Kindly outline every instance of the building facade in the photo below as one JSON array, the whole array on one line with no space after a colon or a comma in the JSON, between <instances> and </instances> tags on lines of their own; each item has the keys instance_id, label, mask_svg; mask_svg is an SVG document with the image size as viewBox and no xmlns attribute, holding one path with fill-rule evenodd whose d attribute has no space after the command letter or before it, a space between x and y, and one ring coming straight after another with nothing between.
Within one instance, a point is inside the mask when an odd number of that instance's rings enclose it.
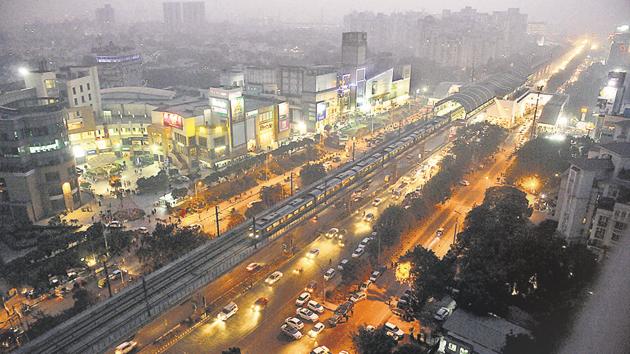
<instances>
[{"instance_id":1,"label":"building facade","mask_svg":"<svg viewBox=\"0 0 630 354\"><path fill-rule=\"evenodd\" d=\"M0 107L0 213L16 219L35 221L52 216L64 210L72 210L80 205L81 201L75 167L75 163L68 137L64 105L57 99L45 98L36 98L12 102Z\"/></svg>"}]
</instances>

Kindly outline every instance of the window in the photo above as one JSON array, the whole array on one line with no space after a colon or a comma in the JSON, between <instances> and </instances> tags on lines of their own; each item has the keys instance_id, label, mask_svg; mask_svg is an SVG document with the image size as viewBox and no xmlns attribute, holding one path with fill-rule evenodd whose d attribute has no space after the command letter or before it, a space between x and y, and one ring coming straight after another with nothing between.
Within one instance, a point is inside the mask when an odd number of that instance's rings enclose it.
<instances>
[{"instance_id":1,"label":"window","mask_svg":"<svg viewBox=\"0 0 630 354\"><path fill-rule=\"evenodd\" d=\"M82 103L85 103L85 96L81 96L81 99Z\"/></svg>"},{"instance_id":2,"label":"window","mask_svg":"<svg viewBox=\"0 0 630 354\"><path fill-rule=\"evenodd\" d=\"M620 234L614 233L613 232L611 239L611 240L616 242L619 241L620 237Z\"/></svg>"},{"instance_id":3,"label":"window","mask_svg":"<svg viewBox=\"0 0 630 354\"><path fill-rule=\"evenodd\" d=\"M596 230L594 237L599 239L603 239L603 238L605 234L605 229L600 227L599 226Z\"/></svg>"},{"instance_id":4,"label":"window","mask_svg":"<svg viewBox=\"0 0 630 354\"><path fill-rule=\"evenodd\" d=\"M80 92L83 93L83 85L80 85L79 88L80 88Z\"/></svg>"},{"instance_id":5,"label":"window","mask_svg":"<svg viewBox=\"0 0 630 354\"><path fill-rule=\"evenodd\" d=\"M614 230L621 230L621 231L626 229L627 225L627 224L620 222L615 222L614 228L616 229Z\"/></svg>"},{"instance_id":6,"label":"window","mask_svg":"<svg viewBox=\"0 0 630 354\"><path fill-rule=\"evenodd\" d=\"M90 83L87 83L86 85L88 92L91 88L90 87Z\"/></svg>"},{"instance_id":7,"label":"window","mask_svg":"<svg viewBox=\"0 0 630 354\"><path fill-rule=\"evenodd\" d=\"M600 216L597 223L597 226L606 227L608 223L608 219L610 219L606 216Z\"/></svg>"},{"instance_id":8,"label":"window","mask_svg":"<svg viewBox=\"0 0 630 354\"><path fill-rule=\"evenodd\" d=\"M48 79L44 80L45 87L48 89L52 89L56 87L55 80L53 79Z\"/></svg>"},{"instance_id":9,"label":"window","mask_svg":"<svg viewBox=\"0 0 630 354\"><path fill-rule=\"evenodd\" d=\"M78 101L76 97L72 100L74 100L74 105L78 105Z\"/></svg>"},{"instance_id":10,"label":"window","mask_svg":"<svg viewBox=\"0 0 630 354\"><path fill-rule=\"evenodd\" d=\"M76 87L72 87L72 89L73 95L76 95Z\"/></svg>"},{"instance_id":11,"label":"window","mask_svg":"<svg viewBox=\"0 0 630 354\"><path fill-rule=\"evenodd\" d=\"M91 93L88 93L88 100L90 100L91 102L92 98Z\"/></svg>"}]
</instances>

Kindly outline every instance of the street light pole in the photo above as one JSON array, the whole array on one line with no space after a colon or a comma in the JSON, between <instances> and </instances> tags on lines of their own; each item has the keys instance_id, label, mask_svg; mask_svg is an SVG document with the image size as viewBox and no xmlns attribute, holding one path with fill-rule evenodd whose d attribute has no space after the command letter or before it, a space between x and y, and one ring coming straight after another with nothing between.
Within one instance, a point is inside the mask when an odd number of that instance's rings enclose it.
<instances>
[{"instance_id":1,"label":"street light pole","mask_svg":"<svg viewBox=\"0 0 630 354\"><path fill-rule=\"evenodd\" d=\"M220 231L219 214L219 208L218 204L216 205L215 206L215 210L216 228L216 232L218 238L220 235Z\"/></svg>"},{"instance_id":2,"label":"street light pole","mask_svg":"<svg viewBox=\"0 0 630 354\"><path fill-rule=\"evenodd\" d=\"M537 87L537 96L534 114L533 117L532 126L530 132L530 140L534 140L536 133L536 119L539 102L541 92L543 88L543 86L541 85Z\"/></svg>"},{"instance_id":3,"label":"street light pole","mask_svg":"<svg viewBox=\"0 0 630 354\"><path fill-rule=\"evenodd\" d=\"M290 175L290 195L293 196L294 190L293 177L293 173L291 170Z\"/></svg>"}]
</instances>

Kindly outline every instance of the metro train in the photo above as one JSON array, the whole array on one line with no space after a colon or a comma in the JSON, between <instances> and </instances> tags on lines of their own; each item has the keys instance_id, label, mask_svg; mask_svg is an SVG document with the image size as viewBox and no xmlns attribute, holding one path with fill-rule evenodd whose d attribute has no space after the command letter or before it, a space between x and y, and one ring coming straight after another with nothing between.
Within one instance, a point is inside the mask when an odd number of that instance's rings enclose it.
<instances>
[{"instance_id":1,"label":"metro train","mask_svg":"<svg viewBox=\"0 0 630 354\"><path fill-rule=\"evenodd\" d=\"M320 204L329 199L354 181L365 176L385 163L403 152L418 141L426 138L437 130L449 123L450 117L436 117L432 121L424 123L417 129L405 133L399 138L386 143L387 145L378 149L372 154L364 157L350 164L333 176L326 177L318 184L290 200L284 205L267 213L261 217L257 218L249 229L249 236L253 238L267 237L295 221Z\"/></svg>"}]
</instances>

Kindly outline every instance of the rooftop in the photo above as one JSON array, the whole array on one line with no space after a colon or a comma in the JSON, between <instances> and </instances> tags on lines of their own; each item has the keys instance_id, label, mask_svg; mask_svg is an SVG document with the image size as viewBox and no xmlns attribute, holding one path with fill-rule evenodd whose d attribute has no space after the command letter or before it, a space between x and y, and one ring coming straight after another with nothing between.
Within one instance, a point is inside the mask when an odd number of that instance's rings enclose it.
<instances>
[{"instance_id":1,"label":"rooftop","mask_svg":"<svg viewBox=\"0 0 630 354\"><path fill-rule=\"evenodd\" d=\"M592 158L578 158L571 160L571 163L576 166L583 170L592 171L604 170L608 170L615 169L610 159Z\"/></svg>"},{"instance_id":2,"label":"rooftop","mask_svg":"<svg viewBox=\"0 0 630 354\"><path fill-rule=\"evenodd\" d=\"M249 96L244 96L244 98L245 112L249 112L265 107L271 106L280 103L280 101L271 99L268 99L256 97L256 98Z\"/></svg>"},{"instance_id":3,"label":"rooftop","mask_svg":"<svg viewBox=\"0 0 630 354\"><path fill-rule=\"evenodd\" d=\"M167 112L176 114L185 118L193 116L200 110L205 108L209 108L209 104L207 99L202 99L196 98L189 101L158 107L155 111L163 112Z\"/></svg>"},{"instance_id":4,"label":"rooftop","mask_svg":"<svg viewBox=\"0 0 630 354\"><path fill-rule=\"evenodd\" d=\"M602 148L606 150L610 151L619 155L622 157L630 157L630 142L612 142L605 144L601 145Z\"/></svg>"},{"instance_id":5,"label":"rooftop","mask_svg":"<svg viewBox=\"0 0 630 354\"><path fill-rule=\"evenodd\" d=\"M477 316L462 309L458 309L445 321L443 328L451 335L464 339L473 344L475 352L480 354L501 353L502 349L505 344L506 336L510 334L529 333L526 329L502 318L493 316L483 317Z\"/></svg>"},{"instance_id":6,"label":"rooftop","mask_svg":"<svg viewBox=\"0 0 630 354\"><path fill-rule=\"evenodd\" d=\"M554 94L550 100L545 104L540 115L538 119L538 124L545 124L555 126L557 122L558 118L564 107L569 98L569 95L558 94Z\"/></svg>"}]
</instances>

